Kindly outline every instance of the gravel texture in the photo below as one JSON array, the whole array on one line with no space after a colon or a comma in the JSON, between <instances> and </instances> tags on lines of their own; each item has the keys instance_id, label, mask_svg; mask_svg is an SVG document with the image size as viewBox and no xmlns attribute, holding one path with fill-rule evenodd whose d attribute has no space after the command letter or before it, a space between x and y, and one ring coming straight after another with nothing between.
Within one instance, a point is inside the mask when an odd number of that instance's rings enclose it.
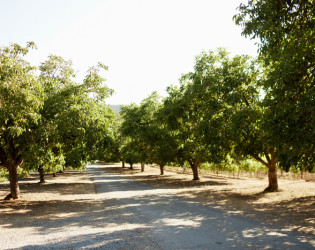
<instances>
[{"instance_id":1,"label":"gravel texture","mask_svg":"<svg viewBox=\"0 0 315 250\"><path fill-rule=\"evenodd\" d=\"M182 194L188 190L183 188L154 187L150 185L136 182L121 175L106 172L106 166L94 165L88 167L88 173L95 186L96 193L89 193L79 196L78 198L65 192L64 196L70 198L62 201L64 206L54 206L57 202L49 199L43 206L48 209L43 209L41 214L33 214L31 208L26 206L23 215L15 214L22 217L18 220L10 220L11 216L1 215L0 222L0 249L233 249L314 249L315 245L314 236L305 234L276 225L271 226L243 216L226 212L201 204L195 199L186 197Z\"/></svg>"}]
</instances>

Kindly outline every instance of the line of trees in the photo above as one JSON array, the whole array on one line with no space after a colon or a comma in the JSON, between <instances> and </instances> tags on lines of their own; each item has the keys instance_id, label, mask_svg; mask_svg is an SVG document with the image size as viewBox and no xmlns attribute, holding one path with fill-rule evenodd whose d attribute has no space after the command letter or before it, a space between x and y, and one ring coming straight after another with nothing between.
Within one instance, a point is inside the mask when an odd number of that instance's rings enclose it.
<instances>
[{"instance_id":1,"label":"line of trees","mask_svg":"<svg viewBox=\"0 0 315 250\"><path fill-rule=\"evenodd\" d=\"M99 71L108 68L100 63L96 66L89 69L85 78L81 84L74 81L75 74L70 61L65 60L58 56L50 55L48 59L40 65L38 70L23 59L30 49L36 46L31 41L25 48L15 44L0 48L0 166L4 168L9 172L10 188L10 193L7 198L19 199L19 190L17 170L19 167L27 171L40 171L40 182L45 182L44 173L55 173L67 166L74 168L82 168L90 161L94 159L104 159L111 156L110 151L116 149L113 145L114 139L114 112L103 102L112 92L104 83L105 79L100 76Z\"/></svg>"},{"instance_id":2,"label":"line of trees","mask_svg":"<svg viewBox=\"0 0 315 250\"><path fill-rule=\"evenodd\" d=\"M96 66L89 69L82 83L76 83L71 61L52 55L36 69L23 58L36 45L30 41L25 48L15 44L0 48L0 167L9 171L10 187L9 197L17 199L19 195L17 169L21 168L27 171L39 171L43 183L45 173L55 173L65 167L82 168L91 160L122 161L130 164L141 163L143 172L145 163L155 163L160 166L161 174L164 174L164 166L169 164L190 165L193 171L193 180L199 180L198 169L202 163L218 164L234 158L236 162L251 158L268 168L269 184L265 191L278 191L277 167L287 171L293 166L304 171L313 171L315 160L315 87L314 81L315 59L315 8L312 0L293 0L277 1L249 0L247 4L241 4L238 9L239 13L233 17L236 24L242 27L244 36L254 39L259 39L259 57L255 60L243 54L231 57L227 51L221 48L216 51L203 52L195 58L194 71L184 74L180 79L180 86L171 86L167 88L168 95L163 99L155 92L138 105L133 104L122 108L121 112L118 116L106 105L105 100L113 91L104 84L105 79L101 77L100 70L107 70L106 66L100 63Z\"/></svg>"},{"instance_id":3,"label":"line of trees","mask_svg":"<svg viewBox=\"0 0 315 250\"><path fill-rule=\"evenodd\" d=\"M250 1L246 4L239 5L239 14L234 16L235 23L243 28L243 35L255 39L260 39L258 59L254 60L245 55L230 57L224 49L202 53L196 57L194 71L182 76L179 87L171 87L167 88L168 96L161 102L155 92L139 105L126 106L122 110L123 123L120 130L125 142L122 148L122 158L129 163L141 162L156 163L160 165L162 175L164 165L173 162L181 165L185 162L189 163L193 171L193 180L199 180L198 169L203 162L220 163L230 157L238 160L252 158L268 168L269 184L265 191L278 191L277 166L287 171L293 166L305 171L312 171L315 163L315 86L314 82L315 42L315 10L313 2L305 0L269 1Z\"/></svg>"}]
</instances>

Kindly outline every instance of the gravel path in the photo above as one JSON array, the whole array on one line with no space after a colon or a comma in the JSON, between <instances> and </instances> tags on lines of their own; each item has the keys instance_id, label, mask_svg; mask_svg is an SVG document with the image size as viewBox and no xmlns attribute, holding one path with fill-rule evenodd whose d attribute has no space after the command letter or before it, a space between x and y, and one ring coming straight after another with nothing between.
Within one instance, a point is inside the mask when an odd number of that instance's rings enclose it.
<instances>
[{"instance_id":1,"label":"gravel path","mask_svg":"<svg viewBox=\"0 0 315 250\"><path fill-rule=\"evenodd\" d=\"M138 183L117 174L107 173L99 166L89 166L88 171L95 184L96 194L76 202L80 208L75 212L60 214L56 218L49 219L25 221L24 227L20 228L7 226L5 232L0 235L0 249L231 249L315 249L315 240L313 236L299 233L295 231L282 230L281 225L271 227L257 222L248 218L214 209L208 206L202 205L195 200L186 198L178 195L186 189L178 189L158 188ZM84 208L81 204L87 204Z\"/></svg>"}]
</instances>

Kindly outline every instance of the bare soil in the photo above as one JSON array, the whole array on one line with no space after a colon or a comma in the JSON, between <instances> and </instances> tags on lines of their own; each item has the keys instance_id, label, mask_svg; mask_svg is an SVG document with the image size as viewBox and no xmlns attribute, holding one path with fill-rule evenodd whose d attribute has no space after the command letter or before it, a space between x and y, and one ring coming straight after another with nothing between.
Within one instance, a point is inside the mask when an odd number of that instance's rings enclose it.
<instances>
[{"instance_id":1,"label":"bare soil","mask_svg":"<svg viewBox=\"0 0 315 250\"><path fill-rule=\"evenodd\" d=\"M107 171L119 174L138 182L159 187L179 188L187 190L182 195L196 199L200 202L232 214L240 214L258 219L265 223L280 225L284 228L293 229L315 235L315 182L307 182L303 180L279 178L280 192L264 193L263 191L267 184L267 178L240 177L222 176L205 172L201 174L201 181L192 181L192 175L188 170L184 174L182 169L172 168L166 168L164 177L159 175L159 168L155 166L146 166L145 172L140 172L140 166L136 165L135 169L121 168L119 164L106 166ZM20 182L21 198L15 201L4 201L3 199L9 192L8 183L0 183L0 206L1 222L13 225L18 225L22 219L26 220L35 216L60 216L64 213L74 213L78 211L87 210L99 205L90 201L94 200L95 190L94 185L86 171L79 171L69 170L64 173L58 174L55 178L47 176L47 184L38 184L39 177L36 173Z\"/></svg>"},{"instance_id":2,"label":"bare soil","mask_svg":"<svg viewBox=\"0 0 315 250\"><path fill-rule=\"evenodd\" d=\"M66 213L70 213L88 209L87 203L92 200L95 193L94 185L85 171L68 170L64 173L57 174L57 177L52 177L52 175L46 175L46 183L42 184L39 183L39 174L31 174L28 178L24 178L19 181L20 193L20 199L16 200L3 200L5 196L9 193L9 186L8 182L0 183L0 232L1 230L1 224L10 225L17 227L24 221L41 218L46 218L58 216L62 216Z\"/></svg>"},{"instance_id":3,"label":"bare soil","mask_svg":"<svg viewBox=\"0 0 315 250\"><path fill-rule=\"evenodd\" d=\"M186 188L185 196L196 198L198 201L215 208L221 209L233 214L239 214L255 218L268 224L279 224L288 229L294 229L306 233L315 235L315 182L307 182L298 178L292 179L287 179L279 177L278 181L280 192L265 193L263 192L268 183L267 176L258 178L245 176L237 177L218 175L205 171L200 172L201 181L192 181L192 172L188 168L184 174L183 169L167 167L164 176L159 175L160 171L158 166L146 166L145 172L140 172L140 165L134 171L127 168L108 168L109 171L118 172L126 177L131 178L136 181L151 185L162 186L167 186L173 188Z\"/></svg>"}]
</instances>

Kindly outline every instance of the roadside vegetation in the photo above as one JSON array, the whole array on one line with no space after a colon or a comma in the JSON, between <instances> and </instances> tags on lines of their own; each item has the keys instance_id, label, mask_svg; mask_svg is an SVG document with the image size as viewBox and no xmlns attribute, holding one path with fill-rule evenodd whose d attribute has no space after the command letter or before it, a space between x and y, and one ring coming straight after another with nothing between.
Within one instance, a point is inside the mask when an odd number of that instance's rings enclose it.
<instances>
[{"instance_id":1,"label":"roadside vegetation","mask_svg":"<svg viewBox=\"0 0 315 250\"><path fill-rule=\"evenodd\" d=\"M315 163L315 86L314 81L315 35L315 11L313 1L250 1L246 4L241 4L234 18L236 24L242 27L244 37L259 40L259 58L251 58L246 55L232 55L222 47L212 51L204 51L195 57L194 71L182 74L179 86L168 86L167 96L163 98L154 92L140 103L121 107L120 113L116 114L106 103L106 99L113 91L106 86L100 71L108 69L102 62L90 68L82 82L76 82L71 62L53 54L36 69L23 58L36 45L31 42L25 47L15 44L0 49L0 156L1 176L9 175L10 193L6 198L19 199L18 171L25 173L38 170L41 184L45 182L45 174L62 171L67 167L81 169L94 160L113 162L123 161L122 168L127 162L132 170L134 164L141 163L141 171L145 171L145 164L158 164L162 176L165 166L178 166L191 168L194 182L200 180L199 169L203 168L215 171L229 171L235 173L242 171L268 171L268 182L265 192L279 191L277 171L313 172Z\"/></svg>"}]
</instances>

